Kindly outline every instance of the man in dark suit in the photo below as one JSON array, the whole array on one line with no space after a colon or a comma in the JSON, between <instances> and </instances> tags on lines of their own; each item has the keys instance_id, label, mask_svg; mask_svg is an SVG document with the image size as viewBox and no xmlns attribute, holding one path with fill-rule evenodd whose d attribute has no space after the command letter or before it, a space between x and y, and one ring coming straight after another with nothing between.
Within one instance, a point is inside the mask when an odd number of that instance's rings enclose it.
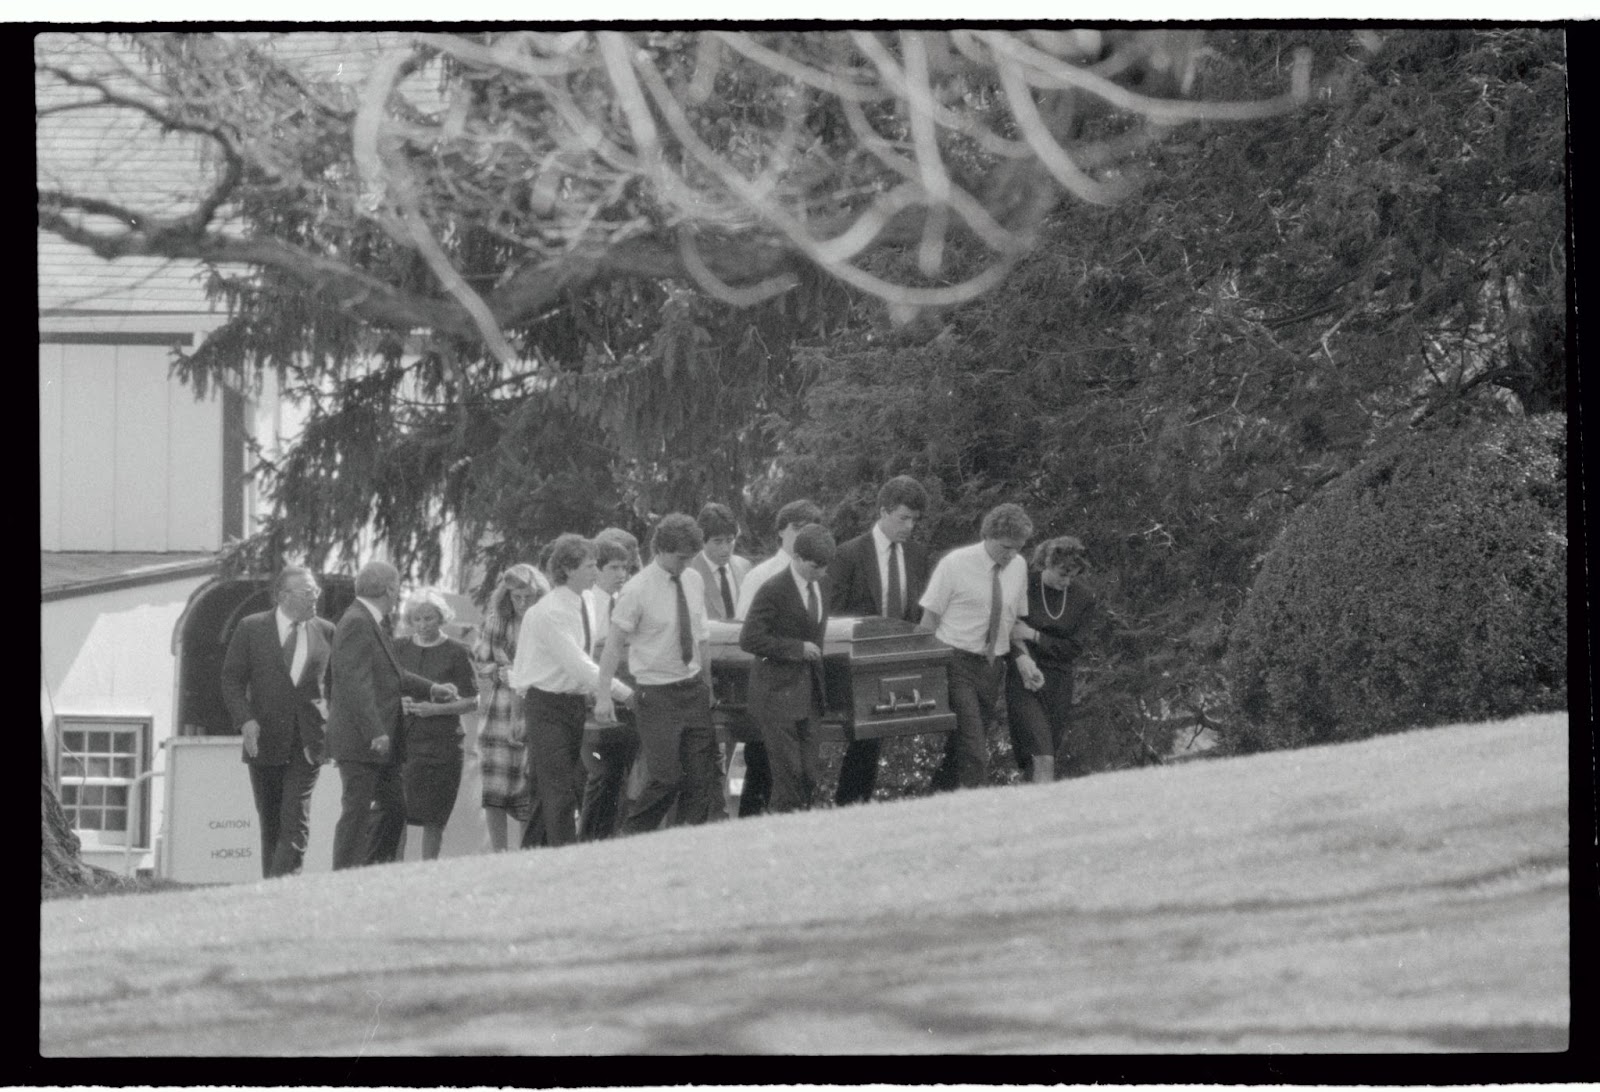
<instances>
[{"instance_id":1,"label":"man in dark suit","mask_svg":"<svg viewBox=\"0 0 1600 1092\"><path fill-rule=\"evenodd\" d=\"M400 667L382 620L400 601L400 583L397 569L383 561L371 561L355 577L356 598L342 615L333 637L330 660L331 690L326 732L329 755L338 763L342 786L341 813L335 830L333 866L335 870L394 860L398 855L405 824L401 768L402 695L439 702L457 699L453 684L435 684Z\"/></svg>"},{"instance_id":2,"label":"man in dark suit","mask_svg":"<svg viewBox=\"0 0 1600 1092\"><path fill-rule=\"evenodd\" d=\"M821 768L820 741L817 734L824 701L823 647L827 616L826 601L819 584L836 551L831 533L816 523L802 528L793 540L791 565L769 578L755 594L741 631L740 646L755 657L749 671L748 708L766 746L771 782L768 807L773 813L809 808L816 791Z\"/></svg>"},{"instance_id":3,"label":"man in dark suit","mask_svg":"<svg viewBox=\"0 0 1600 1092\"><path fill-rule=\"evenodd\" d=\"M926 548L909 540L928 504L927 492L916 479L900 475L885 482L878 493L878 517L870 531L840 544L828 577L830 613L839 616L881 616L899 618L916 623L922 614L918 603L930 573ZM879 761L881 740L874 738L850 742L843 759L834 801L841 805L866 801L872 797Z\"/></svg>"},{"instance_id":4,"label":"man in dark suit","mask_svg":"<svg viewBox=\"0 0 1600 1092\"><path fill-rule=\"evenodd\" d=\"M320 590L311 572L301 566L286 566L272 585L276 608L244 617L231 636L222 669L222 694L233 725L243 735L243 760L247 763L260 827L263 876L268 878L300 872L309 838L311 799L324 754L325 679L334 629L329 621L314 616Z\"/></svg>"}]
</instances>

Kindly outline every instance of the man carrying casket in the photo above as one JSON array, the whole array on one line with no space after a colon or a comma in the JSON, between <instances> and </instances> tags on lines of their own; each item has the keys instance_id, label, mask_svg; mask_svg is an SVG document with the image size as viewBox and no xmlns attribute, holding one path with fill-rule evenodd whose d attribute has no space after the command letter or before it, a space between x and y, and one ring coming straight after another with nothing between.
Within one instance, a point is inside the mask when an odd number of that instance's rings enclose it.
<instances>
[{"instance_id":1,"label":"man carrying casket","mask_svg":"<svg viewBox=\"0 0 1600 1092\"><path fill-rule=\"evenodd\" d=\"M790 564L764 582L755 594L740 634L740 647L756 657L750 668L748 710L766 745L771 778L769 810L779 812L809 808L817 789L821 767L819 723L824 707L823 643L827 622L826 598L819 584L836 551L832 534L818 523L803 527L793 539Z\"/></svg>"}]
</instances>

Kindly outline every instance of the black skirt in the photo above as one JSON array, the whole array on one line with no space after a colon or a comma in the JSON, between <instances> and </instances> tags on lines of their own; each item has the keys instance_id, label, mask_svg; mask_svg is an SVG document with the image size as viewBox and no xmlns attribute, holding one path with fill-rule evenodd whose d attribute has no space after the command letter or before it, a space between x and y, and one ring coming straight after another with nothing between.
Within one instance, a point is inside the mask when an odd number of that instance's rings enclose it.
<instances>
[{"instance_id":1,"label":"black skirt","mask_svg":"<svg viewBox=\"0 0 1600 1092\"><path fill-rule=\"evenodd\" d=\"M406 753L402 776L407 823L429 826L445 826L453 810L463 771L463 731L457 717L408 719L405 743ZM437 726L429 722L435 720L443 721Z\"/></svg>"}]
</instances>

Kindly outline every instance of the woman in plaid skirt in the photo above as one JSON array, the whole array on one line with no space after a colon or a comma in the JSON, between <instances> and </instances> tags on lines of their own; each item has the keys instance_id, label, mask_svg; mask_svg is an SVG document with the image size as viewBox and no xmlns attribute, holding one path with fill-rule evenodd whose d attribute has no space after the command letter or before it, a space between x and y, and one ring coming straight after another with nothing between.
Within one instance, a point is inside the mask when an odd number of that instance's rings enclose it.
<instances>
[{"instance_id":1,"label":"woman in plaid skirt","mask_svg":"<svg viewBox=\"0 0 1600 1092\"><path fill-rule=\"evenodd\" d=\"M507 568L491 596L480 637L472 651L480 681L482 718L478 737L482 783L482 802L493 851L504 851L508 845L508 817L524 825L534 815L535 803L527 774L525 756L525 728L520 695L509 686L509 670L515 656L518 633L525 610L550 589L545 580L532 566L520 563Z\"/></svg>"}]
</instances>

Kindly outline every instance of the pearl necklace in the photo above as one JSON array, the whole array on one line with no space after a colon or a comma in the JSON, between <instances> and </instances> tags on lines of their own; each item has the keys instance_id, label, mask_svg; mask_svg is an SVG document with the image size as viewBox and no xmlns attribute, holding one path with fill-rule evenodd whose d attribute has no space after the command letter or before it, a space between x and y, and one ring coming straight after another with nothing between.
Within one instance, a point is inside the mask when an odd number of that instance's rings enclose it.
<instances>
[{"instance_id":1,"label":"pearl necklace","mask_svg":"<svg viewBox=\"0 0 1600 1092\"><path fill-rule=\"evenodd\" d=\"M1067 595L1067 588L1061 588L1061 606L1056 610L1052 612L1048 605L1048 593L1049 585L1041 578L1040 584L1041 590L1041 603L1048 617L1054 620L1059 620L1064 612Z\"/></svg>"}]
</instances>

